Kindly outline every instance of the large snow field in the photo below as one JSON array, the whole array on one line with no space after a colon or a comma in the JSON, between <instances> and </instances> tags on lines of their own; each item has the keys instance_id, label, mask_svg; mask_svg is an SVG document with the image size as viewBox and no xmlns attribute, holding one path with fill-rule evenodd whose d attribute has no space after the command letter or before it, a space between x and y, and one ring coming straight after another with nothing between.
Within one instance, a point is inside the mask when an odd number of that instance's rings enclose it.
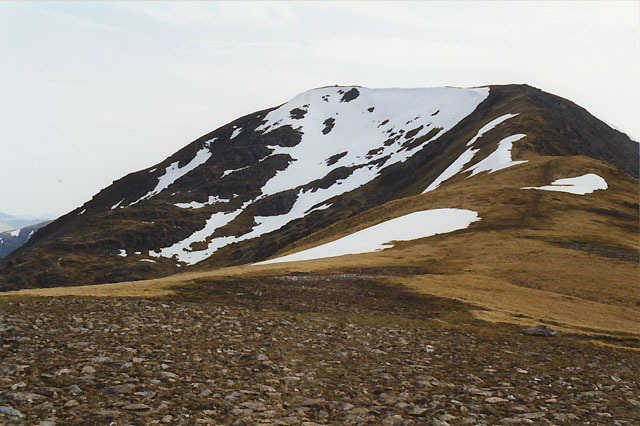
<instances>
[{"instance_id":1,"label":"large snow field","mask_svg":"<svg viewBox=\"0 0 640 426\"><path fill-rule=\"evenodd\" d=\"M213 214L204 227L187 238L155 253L164 257L176 256L177 260L191 264L204 260L220 248L232 243L254 238L281 228L291 221L301 218L331 198L355 189L375 179L383 168L395 163L404 161L431 141L439 137L472 112L489 94L489 88L370 89L357 87L326 87L305 92L267 114L262 125L254 130L265 133L287 124L301 133L301 143L292 147L270 146L273 155L287 153L294 159L285 170L280 171L262 187L260 198L298 187L324 177L339 167L356 167L350 175L335 182L327 188L299 191L295 203L289 212L276 216L258 216L254 218L256 224L250 232L238 237L210 237L218 229L237 217L253 200L246 202L244 206L233 212ZM169 167L155 189L140 199L150 198L192 169L192 164L200 164L207 160L200 152L189 164L178 170L176 162ZM410 148L402 145L427 134L436 129L428 139ZM205 250L192 251L190 244L210 239ZM203 203L179 203L181 208L199 208ZM342 155L335 163L328 159ZM373 163L386 158L384 164ZM348 92L357 96L347 98Z\"/></svg>"},{"instance_id":2,"label":"large snow field","mask_svg":"<svg viewBox=\"0 0 640 426\"><path fill-rule=\"evenodd\" d=\"M379 251L393 246L392 241L407 241L450 232L468 227L472 223L479 220L478 213L470 210L445 208L416 212L389 220L362 230L328 243L309 249L278 258L257 263L254 265L261 265L285 262L300 261Z\"/></svg>"}]
</instances>

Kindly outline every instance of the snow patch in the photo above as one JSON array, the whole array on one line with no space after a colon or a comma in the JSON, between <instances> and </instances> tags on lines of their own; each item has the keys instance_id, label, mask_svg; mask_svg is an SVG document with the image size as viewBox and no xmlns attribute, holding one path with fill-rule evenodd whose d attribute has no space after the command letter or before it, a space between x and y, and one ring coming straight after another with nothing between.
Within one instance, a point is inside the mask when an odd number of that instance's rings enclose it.
<instances>
[{"instance_id":1,"label":"snow patch","mask_svg":"<svg viewBox=\"0 0 640 426\"><path fill-rule=\"evenodd\" d=\"M152 259L140 259L140 262L147 262L156 263L158 262Z\"/></svg>"},{"instance_id":2,"label":"snow patch","mask_svg":"<svg viewBox=\"0 0 640 426\"><path fill-rule=\"evenodd\" d=\"M243 129L242 128L238 128L233 131L231 137L230 135L230 139L234 139L236 137L241 133Z\"/></svg>"},{"instance_id":3,"label":"snow patch","mask_svg":"<svg viewBox=\"0 0 640 426\"><path fill-rule=\"evenodd\" d=\"M432 191L439 187L441 183L445 181L461 171L466 164L472 159L478 150L471 148L469 148L457 159L422 192L422 194Z\"/></svg>"},{"instance_id":4,"label":"snow patch","mask_svg":"<svg viewBox=\"0 0 640 426\"><path fill-rule=\"evenodd\" d=\"M16 230L11 231L9 234L13 237L18 237L20 233L20 229L16 229Z\"/></svg>"},{"instance_id":5,"label":"snow patch","mask_svg":"<svg viewBox=\"0 0 640 426\"><path fill-rule=\"evenodd\" d=\"M333 203L326 203L322 205L311 209L312 210L309 210L304 214L308 214L315 211L325 210L333 205Z\"/></svg>"},{"instance_id":6,"label":"snow patch","mask_svg":"<svg viewBox=\"0 0 640 426\"><path fill-rule=\"evenodd\" d=\"M540 187L524 187L520 189L533 189L563 192L580 195L584 195L599 190L606 190L608 185L605 179L596 174L591 173L586 175L570 178L557 179L549 185Z\"/></svg>"},{"instance_id":7,"label":"snow patch","mask_svg":"<svg viewBox=\"0 0 640 426\"><path fill-rule=\"evenodd\" d=\"M189 209L197 209L218 203L227 203L231 201L230 199L226 199L215 196L209 196L208 201L203 203L199 202L193 201L189 203L176 203L173 205L180 208Z\"/></svg>"},{"instance_id":8,"label":"snow patch","mask_svg":"<svg viewBox=\"0 0 640 426\"><path fill-rule=\"evenodd\" d=\"M393 241L407 241L467 228L470 224L481 219L475 211L459 209L435 209L416 212L386 221L325 244L286 256L257 263L254 265L260 265L296 261L300 261L379 251L394 246Z\"/></svg>"},{"instance_id":9,"label":"snow patch","mask_svg":"<svg viewBox=\"0 0 640 426\"><path fill-rule=\"evenodd\" d=\"M222 178L223 178L228 175L235 172L243 170L248 168L250 166L246 166L241 168L236 169L226 170L223 173Z\"/></svg>"},{"instance_id":10,"label":"snow patch","mask_svg":"<svg viewBox=\"0 0 640 426\"><path fill-rule=\"evenodd\" d=\"M120 249L118 255L119 256L123 257L127 257L127 253L126 250L122 249Z\"/></svg>"},{"instance_id":11,"label":"snow patch","mask_svg":"<svg viewBox=\"0 0 640 426\"><path fill-rule=\"evenodd\" d=\"M505 121L518 115L519 113L514 114L505 114L493 120L481 128L476 135L467 144L467 146L470 146L486 133L494 128L498 125Z\"/></svg>"},{"instance_id":12,"label":"snow patch","mask_svg":"<svg viewBox=\"0 0 640 426\"><path fill-rule=\"evenodd\" d=\"M119 207L120 205L124 200L124 198L110 208L112 210L113 210Z\"/></svg>"},{"instance_id":13,"label":"snow patch","mask_svg":"<svg viewBox=\"0 0 640 426\"><path fill-rule=\"evenodd\" d=\"M149 199L158 194L168 187L180 178L204 163L210 158L212 154L206 146L198 151L194 157L189 163L182 167L178 167L179 162L176 161L167 167L164 174L158 178L158 183L154 189L129 205L133 205L143 200Z\"/></svg>"},{"instance_id":14,"label":"snow patch","mask_svg":"<svg viewBox=\"0 0 640 426\"><path fill-rule=\"evenodd\" d=\"M190 247L193 243L206 241L216 230L228 224L234 219L243 211L247 204L232 212L222 212L214 213L207 221L204 227L187 238L168 247L163 248L156 254L148 253L152 256L156 257L160 256L170 258L176 256L179 260L189 264L194 264L208 257L219 248L230 243L235 241L236 237L222 237L212 239L209 243L207 249L199 251L192 251Z\"/></svg>"},{"instance_id":15,"label":"snow patch","mask_svg":"<svg viewBox=\"0 0 640 426\"><path fill-rule=\"evenodd\" d=\"M86 209L83 209L82 211L78 213L78 216L84 214L86 211Z\"/></svg>"},{"instance_id":16,"label":"snow patch","mask_svg":"<svg viewBox=\"0 0 640 426\"><path fill-rule=\"evenodd\" d=\"M459 157L440 175L422 192L422 194L429 192L437 188L445 181L460 172L464 167L474 156L478 151L478 149L473 149L471 146L482 136L494 128L499 124L509 119L518 115L519 114L505 114L495 119L483 126L471 140L467 143L468 149Z\"/></svg>"},{"instance_id":17,"label":"snow patch","mask_svg":"<svg viewBox=\"0 0 640 426\"><path fill-rule=\"evenodd\" d=\"M472 171L470 177L484 171L491 173L519 164L528 162L527 160L513 161L511 158L511 151L513 142L517 141L525 137L525 134L516 134L503 139L500 142L497 149L487 157L469 168L465 171Z\"/></svg>"}]
</instances>

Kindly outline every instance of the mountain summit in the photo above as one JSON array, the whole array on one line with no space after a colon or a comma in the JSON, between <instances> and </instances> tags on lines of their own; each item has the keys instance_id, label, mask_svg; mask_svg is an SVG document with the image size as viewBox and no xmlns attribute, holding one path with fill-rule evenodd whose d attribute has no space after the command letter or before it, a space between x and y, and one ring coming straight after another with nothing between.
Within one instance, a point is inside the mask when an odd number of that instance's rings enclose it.
<instances>
[{"instance_id":1,"label":"mountain summit","mask_svg":"<svg viewBox=\"0 0 640 426\"><path fill-rule=\"evenodd\" d=\"M101 283L161 276L192 268L209 268L265 261L272 257L324 245L361 231L370 235L356 240L360 251L341 251L345 241L325 249L323 256L309 254L306 259L380 250L390 247L390 240L406 241L449 232L484 235L506 229L528 230L546 228L548 233L534 237L557 242L568 236L555 235L553 222L574 208L578 219L587 214L605 217L615 229L637 230L637 199L627 191L638 183L638 145L570 101L522 84L473 88L371 89L356 86L319 88L302 93L283 105L244 116L198 139L155 166L125 176L95 195L92 199L34 234L32 238L0 263L0 289ZM570 242L634 257L634 249L623 236L581 242L571 233ZM451 225L420 232L423 223ZM375 233L380 241L369 249L364 247ZM436 212L401 220L419 211ZM593 194L593 204L579 194ZM397 230L415 229L416 235Z\"/></svg>"}]
</instances>

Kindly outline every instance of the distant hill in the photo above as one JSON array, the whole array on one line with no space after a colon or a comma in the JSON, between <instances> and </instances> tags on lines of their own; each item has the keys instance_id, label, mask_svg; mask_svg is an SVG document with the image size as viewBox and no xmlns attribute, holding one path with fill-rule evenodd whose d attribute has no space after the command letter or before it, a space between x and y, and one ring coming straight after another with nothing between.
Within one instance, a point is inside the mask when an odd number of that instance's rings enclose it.
<instances>
[{"instance_id":1,"label":"distant hill","mask_svg":"<svg viewBox=\"0 0 640 426\"><path fill-rule=\"evenodd\" d=\"M44 222L50 220L47 218L23 218L17 217L4 213L0 212L0 233L10 229L17 229L22 228ZM4 224L5 228L2 228Z\"/></svg>"},{"instance_id":2,"label":"distant hill","mask_svg":"<svg viewBox=\"0 0 640 426\"><path fill-rule=\"evenodd\" d=\"M30 225L22 228L4 232L0 232L0 259L8 255L25 243L32 237L37 230L52 222L50 221L46 221L34 225Z\"/></svg>"}]
</instances>

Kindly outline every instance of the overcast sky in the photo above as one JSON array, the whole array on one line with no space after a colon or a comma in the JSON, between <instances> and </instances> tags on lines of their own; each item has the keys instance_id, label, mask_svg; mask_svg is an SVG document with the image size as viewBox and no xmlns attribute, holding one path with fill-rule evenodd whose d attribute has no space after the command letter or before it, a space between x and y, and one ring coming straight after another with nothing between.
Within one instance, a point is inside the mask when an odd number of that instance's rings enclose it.
<instances>
[{"instance_id":1,"label":"overcast sky","mask_svg":"<svg viewBox=\"0 0 640 426\"><path fill-rule=\"evenodd\" d=\"M640 2L498 2L353 2L230 2L0 2L0 212L23 216L59 216L82 204L122 175L154 165L194 139L242 115L283 103L298 93L318 86L355 84L371 87L473 86L490 84L527 83L572 100L635 138L640 137Z\"/></svg>"}]
</instances>

